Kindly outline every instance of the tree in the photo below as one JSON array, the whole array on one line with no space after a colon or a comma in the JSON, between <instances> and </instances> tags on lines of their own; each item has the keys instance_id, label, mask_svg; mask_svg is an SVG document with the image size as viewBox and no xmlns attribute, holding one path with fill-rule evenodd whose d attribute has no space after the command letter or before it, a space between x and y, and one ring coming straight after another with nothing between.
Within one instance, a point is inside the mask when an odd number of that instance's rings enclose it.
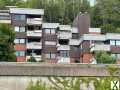
<instances>
[{"instance_id":1,"label":"tree","mask_svg":"<svg viewBox=\"0 0 120 90\"><path fill-rule=\"evenodd\" d=\"M88 0L27 0L27 7L34 8L44 9L45 10L45 14L44 19L46 22L55 22L63 24L72 24L73 20L74 20L78 13L84 9L85 11L89 12L90 6ZM82 1L84 2L81 2Z\"/></svg>"},{"instance_id":2,"label":"tree","mask_svg":"<svg viewBox=\"0 0 120 90\"><path fill-rule=\"evenodd\" d=\"M26 4L24 0L0 0L0 9L5 9L6 6L12 6L25 7L25 3Z\"/></svg>"},{"instance_id":3,"label":"tree","mask_svg":"<svg viewBox=\"0 0 120 90\"><path fill-rule=\"evenodd\" d=\"M10 26L5 24L1 24L0 27L0 61L5 61L12 62L16 61L15 56L14 43L15 35L14 31Z\"/></svg>"},{"instance_id":4,"label":"tree","mask_svg":"<svg viewBox=\"0 0 120 90\"><path fill-rule=\"evenodd\" d=\"M115 64L116 62L116 58L111 56L112 55L108 53L103 51L97 51L99 52L95 52L95 57L97 61L98 64Z\"/></svg>"},{"instance_id":5,"label":"tree","mask_svg":"<svg viewBox=\"0 0 120 90\"><path fill-rule=\"evenodd\" d=\"M95 6L94 7L93 6L91 10L92 20L92 26L99 27L107 27L103 30L106 32L113 32L111 33L118 32L119 34L119 31L117 31L117 27L118 29L120 26L120 20L117 18L120 18L120 0L96 0L97 2ZM112 27L116 28L113 30L113 28L111 30L110 27Z\"/></svg>"},{"instance_id":6,"label":"tree","mask_svg":"<svg viewBox=\"0 0 120 90\"><path fill-rule=\"evenodd\" d=\"M45 83L41 82L43 81L38 81L35 83L31 81L27 88L25 89L28 90L49 90Z\"/></svg>"},{"instance_id":7,"label":"tree","mask_svg":"<svg viewBox=\"0 0 120 90\"><path fill-rule=\"evenodd\" d=\"M32 55L29 60L28 58L28 62L36 62L36 60Z\"/></svg>"}]
</instances>

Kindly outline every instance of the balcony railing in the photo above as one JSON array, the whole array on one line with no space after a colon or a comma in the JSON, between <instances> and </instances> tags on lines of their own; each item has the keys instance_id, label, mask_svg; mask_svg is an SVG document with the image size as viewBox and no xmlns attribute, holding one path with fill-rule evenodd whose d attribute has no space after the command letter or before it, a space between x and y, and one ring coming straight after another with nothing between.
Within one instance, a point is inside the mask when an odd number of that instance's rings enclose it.
<instances>
[{"instance_id":1,"label":"balcony railing","mask_svg":"<svg viewBox=\"0 0 120 90\"><path fill-rule=\"evenodd\" d=\"M68 57L58 57L58 63L70 63L70 58Z\"/></svg>"},{"instance_id":2,"label":"balcony railing","mask_svg":"<svg viewBox=\"0 0 120 90\"><path fill-rule=\"evenodd\" d=\"M32 43L27 43L27 49L42 49L42 43L40 42L30 42Z\"/></svg>"},{"instance_id":3,"label":"balcony railing","mask_svg":"<svg viewBox=\"0 0 120 90\"><path fill-rule=\"evenodd\" d=\"M90 48L91 52L94 51L110 51L110 45L100 44L91 44L91 50Z\"/></svg>"},{"instance_id":4,"label":"balcony railing","mask_svg":"<svg viewBox=\"0 0 120 90\"><path fill-rule=\"evenodd\" d=\"M59 32L58 34L58 38L61 39L68 39L72 38L72 34L69 32Z\"/></svg>"},{"instance_id":5,"label":"balcony railing","mask_svg":"<svg viewBox=\"0 0 120 90\"><path fill-rule=\"evenodd\" d=\"M80 45L80 44L82 41L82 39L70 39L69 45Z\"/></svg>"},{"instance_id":6,"label":"balcony railing","mask_svg":"<svg viewBox=\"0 0 120 90\"><path fill-rule=\"evenodd\" d=\"M70 50L70 46L68 45L57 45L58 49L57 47L57 50Z\"/></svg>"},{"instance_id":7,"label":"balcony railing","mask_svg":"<svg viewBox=\"0 0 120 90\"><path fill-rule=\"evenodd\" d=\"M42 18L28 18L27 20L27 24L32 25L41 25L42 23Z\"/></svg>"},{"instance_id":8,"label":"balcony railing","mask_svg":"<svg viewBox=\"0 0 120 90\"><path fill-rule=\"evenodd\" d=\"M40 55L35 55L33 56L37 62L42 61L42 56ZM26 58L27 60L30 59L31 56L27 56Z\"/></svg>"},{"instance_id":9,"label":"balcony railing","mask_svg":"<svg viewBox=\"0 0 120 90\"><path fill-rule=\"evenodd\" d=\"M37 30L33 31L27 31L27 36L40 37L42 36L42 30Z\"/></svg>"}]
</instances>

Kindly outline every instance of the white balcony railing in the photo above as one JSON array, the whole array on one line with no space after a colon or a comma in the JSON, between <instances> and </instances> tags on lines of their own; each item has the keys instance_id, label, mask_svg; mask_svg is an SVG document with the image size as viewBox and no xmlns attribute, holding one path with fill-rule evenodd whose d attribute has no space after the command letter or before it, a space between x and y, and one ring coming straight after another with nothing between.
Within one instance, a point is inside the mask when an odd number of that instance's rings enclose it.
<instances>
[{"instance_id":1,"label":"white balcony railing","mask_svg":"<svg viewBox=\"0 0 120 90\"><path fill-rule=\"evenodd\" d=\"M34 57L37 62L38 62L42 60L42 56L40 55L35 55L32 57ZM31 56L27 56L26 58L27 60L30 59Z\"/></svg>"},{"instance_id":2,"label":"white balcony railing","mask_svg":"<svg viewBox=\"0 0 120 90\"><path fill-rule=\"evenodd\" d=\"M37 30L33 31L27 31L27 36L40 37L42 36L42 30Z\"/></svg>"},{"instance_id":3,"label":"white balcony railing","mask_svg":"<svg viewBox=\"0 0 120 90\"><path fill-rule=\"evenodd\" d=\"M42 43L40 42L34 42L30 43L27 43L27 49L42 49Z\"/></svg>"},{"instance_id":4,"label":"white balcony railing","mask_svg":"<svg viewBox=\"0 0 120 90\"><path fill-rule=\"evenodd\" d=\"M70 63L70 58L68 57L58 57L58 62L56 63Z\"/></svg>"},{"instance_id":5,"label":"white balcony railing","mask_svg":"<svg viewBox=\"0 0 120 90\"><path fill-rule=\"evenodd\" d=\"M70 39L69 45L80 45L80 44L82 41L82 39Z\"/></svg>"},{"instance_id":6,"label":"white balcony railing","mask_svg":"<svg viewBox=\"0 0 120 90\"><path fill-rule=\"evenodd\" d=\"M27 20L27 24L32 25L38 25L42 24L42 18L28 18Z\"/></svg>"},{"instance_id":7,"label":"white balcony railing","mask_svg":"<svg viewBox=\"0 0 120 90\"><path fill-rule=\"evenodd\" d=\"M58 34L58 38L61 39L68 39L72 38L72 34L69 32L59 32Z\"/></svg>"},{"instance_id":8,"label":"white balcony railing","mask_svg":"<svg viewBox=\"0 0 120 90\"><path fill-rule=\"evenodd\" d=\"M91 52L94 51L110 51L110 45L101 44L97 45L99 44L91 44Z\"/></svg>"},{"instance_id":9,"label":"white balcony railing","mask_svg":"<svg viewBox=\"0 0 120 90\"><path fill-rule=\"evenodd\" d=\"M58 43L57 48L58 46L57 50L70 50L70 46L68 45L59 45Z\"/></svg>"}]
</instances>

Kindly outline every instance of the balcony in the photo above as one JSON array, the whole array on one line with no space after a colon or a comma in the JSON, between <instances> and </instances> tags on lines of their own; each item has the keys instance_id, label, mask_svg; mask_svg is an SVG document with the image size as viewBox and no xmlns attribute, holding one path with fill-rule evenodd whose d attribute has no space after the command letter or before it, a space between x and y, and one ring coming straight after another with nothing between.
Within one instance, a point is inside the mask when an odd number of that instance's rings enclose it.
<instances>
[{"instance_id":1,"label":"balcony","mask_svg":"<svg viewBox=\"0 0 120 90\"><path fill-rule=\"evenodd\" d=\"M28 18L27 20L27 24L30 25L41 25L42 23L42 18Z\"/></svg>"},{"instance_id":2,"label":"balcony","mask_svg":"<svg viewBox=\"0 0 120 90\"><path fill-rule=\"evenodd\" d=\"M27 43L27 49L42 49L42 43L40 42L30 42L32 43Z\"/></svg>"},{"instance_id":3,"label":"balcony","mask_svg":"<svg viewBox=\"0 0 120 90\"><path fill-rule=\"evenodd\" d=\"M58 37L60 39L68 39L72 38L72 34L69 32L59 32Z\"/></svg>"},{"instance_id":4,"label":"balcony","mask_svg":"<svg viewBox=\"0 0 120 90\"><path fill-rule=\"evenodd\" d=\"M82 36L83 40L94 40L101 41L105 41L106 40L106 36L104 35L99 35L95 34L97 35L93 34L85 34Z\"/></svg>"},{"instance_id":5,"label":"balcony","mask_svg":"<svg viewBox=\"0 0 120 90\"><path fill-rule=\"evenodd\" d=\"M42 61L42 56L40 55L35 55L33 56L37 62ZM26 58L27 60L30 59L31 56L27 56Z\"/></svg>"},{"instance_id":6,"label":"balcony","mask_svg":"<svg viewBox=\"0 0 120 90\"><path fill-rule=\"evenodd\" d=\"M101 44L102 45L98 44L100 45L96 44L91 44L91 52L96 51L110 51L110 45L107 45Z\"/></svg>"},{"instance_id":7,"label":"balcony","mask_svg":"<svg viewBox=\"0 0 120 90\"><path fill-rule=\"evenodd\" d=\"M80 45L80 44L82 41L82 39L70 39L69 45Z\"/></svg>"},{"instance_id":8,"label":"balcony","mask_svg":"<svg viewBox=\"0 0 120 90\"><path fill-rule=\"evenodd\" d=\"M56 63L70 63L70 58L68 57L58 57L58 62Z\"/></svg>"},{"instance_id":9,"label":"balcony","mask_svg":"<svg viewBox=\"0 0 120 90\"><path fill-rule=\"evenodd\" d=\"M36 30L34 31L27 31L27 36L32 37L41 37L42 35L42 30Z\"/></svg>"},{"instance_id":10,"label":"balcony","mask_svg":"<svg viewBox=\"0 0 120 90\"><path fill-rule=\"evenodd\" d=\"M68 45L57 45L58 49L57 47L57 50L70 50L70 46Z\"/></svg>"}]
</instances>

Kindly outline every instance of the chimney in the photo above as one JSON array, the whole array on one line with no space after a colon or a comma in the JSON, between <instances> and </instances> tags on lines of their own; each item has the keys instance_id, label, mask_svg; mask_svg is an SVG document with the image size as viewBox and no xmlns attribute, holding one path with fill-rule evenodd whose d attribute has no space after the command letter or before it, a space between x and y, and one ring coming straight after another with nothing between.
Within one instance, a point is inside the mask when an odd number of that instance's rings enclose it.
<instances>
[{"instance_id":1,"label":"chimney","mask_svg":"<svg viewBox=\"0 0 120 90\"><path fill-rule=\"evenodd\" d=\"M86 12L82 13L81 11L75 19L73 23L73 26L77 27L79 32L80 36L84 34L88 34L89 33L90 23L90 15Z\"/></svg>"}]
</instances>

